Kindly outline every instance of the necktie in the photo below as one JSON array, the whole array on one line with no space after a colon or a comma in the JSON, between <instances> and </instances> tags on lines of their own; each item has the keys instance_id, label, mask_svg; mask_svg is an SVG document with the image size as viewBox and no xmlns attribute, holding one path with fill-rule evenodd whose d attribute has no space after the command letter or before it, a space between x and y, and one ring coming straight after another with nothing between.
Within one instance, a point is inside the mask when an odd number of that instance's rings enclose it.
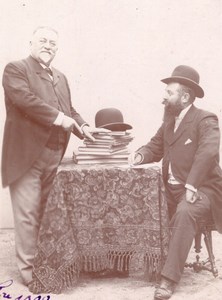
<instances>
[{"instance_id":1,"label":"necktie","mask_svg":"<svg viewBox=\"0 0 222 300\"><path fill-rule=\"evenodd\" d=\"M49 68L45 68L45 71L51 76L53 76L52 70Z\"/></svg>"},{"instance_id":2,"label":"necktie","mask_svg":"<svg viewBox=\"0 0 222 300\"><path fill-rule=\"evenodd\" d=\"M175 132L180 124L180 122L183 120L179 117L175 117L175 121L174 132Z\"/></svg>"}]
</instances>

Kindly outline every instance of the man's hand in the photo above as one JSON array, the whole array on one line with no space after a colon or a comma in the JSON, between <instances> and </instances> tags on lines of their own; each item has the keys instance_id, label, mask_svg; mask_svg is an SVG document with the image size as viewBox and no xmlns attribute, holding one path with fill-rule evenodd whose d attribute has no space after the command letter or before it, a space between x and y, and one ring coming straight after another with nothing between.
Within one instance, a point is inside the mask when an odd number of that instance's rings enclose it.
<instances>
[{"instance_id":1,"label":"man's hand","mask_svg":"<svg viewBox=\"0 0 222 300\"><path fill-rule=\"evenodd\" d=\"M138 163L142 162L142 155L138 153L134 152L133 152L129 155L128 160L128 164L133 165L140 164Z\"/></svg>"},{"instance_id":2,"label":"man's hand","mask_svg":"<svg viewBox=\"0 0 222 300\"><path fill-rule=\"evenodd\" d=\"M199 195L198 192L195 192L191 190L187 189L186 190L186 201L190 203L193 203L199 198L201 197Z\"/></svg>"},{"instance_id":3,"label":"man's hand","mask_svg":"<svg viewBox=\"0 0 222 300\"><path fill-rule=\"evenodd\" d=\"M65 115L63 117L61 126L62 126L64 130L69 131L67 130L72 130L72 129L76 122L75 121L75 120L70 117L69 117Z\"/></svg>"},{"instance_id":4,"label":"man's hand","mask_svg":"<svg viewBox=\"0 0 222 300\"><path fill-rule=\"evenodd\" d=\"M95 139L92 134L93 133L105 133L110 132L110 130L102 128L99 128L91 127L86 124L82 127L83 134L91 140L91 141L95 141Z\"/></svg>"}]
</instances>

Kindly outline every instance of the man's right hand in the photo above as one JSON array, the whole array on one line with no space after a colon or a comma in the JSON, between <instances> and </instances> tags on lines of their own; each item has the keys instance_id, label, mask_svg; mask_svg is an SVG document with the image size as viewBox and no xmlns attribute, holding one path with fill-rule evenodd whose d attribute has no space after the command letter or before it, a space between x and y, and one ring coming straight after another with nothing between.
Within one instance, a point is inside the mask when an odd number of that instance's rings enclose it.
<instances>
[{"instance_id":1,"label":"man's right hand","mask_svg":"<svg viewBox=\"0 0 222 300\"><path fill-rule=\"evenodd\" d=\"M62 126L64 130L68 131L69 130L73 130L71 129L75 126L76 122L74 119L65 115L64 114L63 118L61 126Z\"/></svg>"}]
</instances>

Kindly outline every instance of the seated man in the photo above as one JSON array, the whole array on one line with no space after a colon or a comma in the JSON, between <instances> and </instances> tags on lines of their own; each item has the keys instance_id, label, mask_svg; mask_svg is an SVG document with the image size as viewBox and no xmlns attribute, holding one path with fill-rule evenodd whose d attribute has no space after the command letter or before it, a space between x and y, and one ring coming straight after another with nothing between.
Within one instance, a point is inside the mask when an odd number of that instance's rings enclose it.
<instances>
[{"instance_id":1,"label":"seated man","mask_svg":"<svg viewBox=\"0 0 222 300\"><path fill-rule=\"evenodd\" d=\"M177 66L173 72L171 77L161 80L166 84L165 95L162 102L165 106L163 123L152 139L129 157L129 163L134 164L157 162L162 159L162 172L170 220L171 235L169 246L168 255L161 273L161 279L159 287L155 291L154 299L157 300L169 299L173 293L176 285L180 279L194 238L198 230L198 224L212 216L218 231L222 234L222 171L219 165L220 134L217 116L213 113L196 108L193 104L195 97L203 98L204 92L199 83L199 75L193 68L186 66Z\"/></svg>"}]
</instances>

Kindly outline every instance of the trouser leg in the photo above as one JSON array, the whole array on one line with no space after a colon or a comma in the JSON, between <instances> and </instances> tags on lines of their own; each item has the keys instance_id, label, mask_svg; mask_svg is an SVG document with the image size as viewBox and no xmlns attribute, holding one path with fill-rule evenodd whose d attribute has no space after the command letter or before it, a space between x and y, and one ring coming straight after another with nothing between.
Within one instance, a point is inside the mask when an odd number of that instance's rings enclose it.
<instances>
[{"instance_id":1,"label":"trouser leg","mask_svg":"<svg viewBox=\"0 0 222 300\"><path fill-rule=\"evenodd\" d=\"M20 178L17 181L10 185L10 191L13 211L15 230L15 243L17 262L18 267L24 282L26 284L32 280L32 269L33 261L36 250L39 227L46 200L52 184L58 165L61 160L62 150L56 151L45 148L39 158L27 172Z\"/></svg>"},{"instance_id":2,"label":"trouser leg","mask_svg":"<svg viewBox=\"0 0 222 300\"><path fill-rule=\"evenodd\" d=\"M198 222L201 221L201 222L208 219L211 212L210 209L210 202L206 195L200 192L201 198L192 204L187 202L185 198L185 189L179 192L171 191L171 197L175 196L174 197L174 201L177 202L175 212L172 217L170 222L171 232L168 254L166 261L162 270L161 275L170 279L178 283L182 275L185 264L194 238L197 232L198 228ZM169 200L172 201L172 198Z\"/></svg>"}]
</instances>

